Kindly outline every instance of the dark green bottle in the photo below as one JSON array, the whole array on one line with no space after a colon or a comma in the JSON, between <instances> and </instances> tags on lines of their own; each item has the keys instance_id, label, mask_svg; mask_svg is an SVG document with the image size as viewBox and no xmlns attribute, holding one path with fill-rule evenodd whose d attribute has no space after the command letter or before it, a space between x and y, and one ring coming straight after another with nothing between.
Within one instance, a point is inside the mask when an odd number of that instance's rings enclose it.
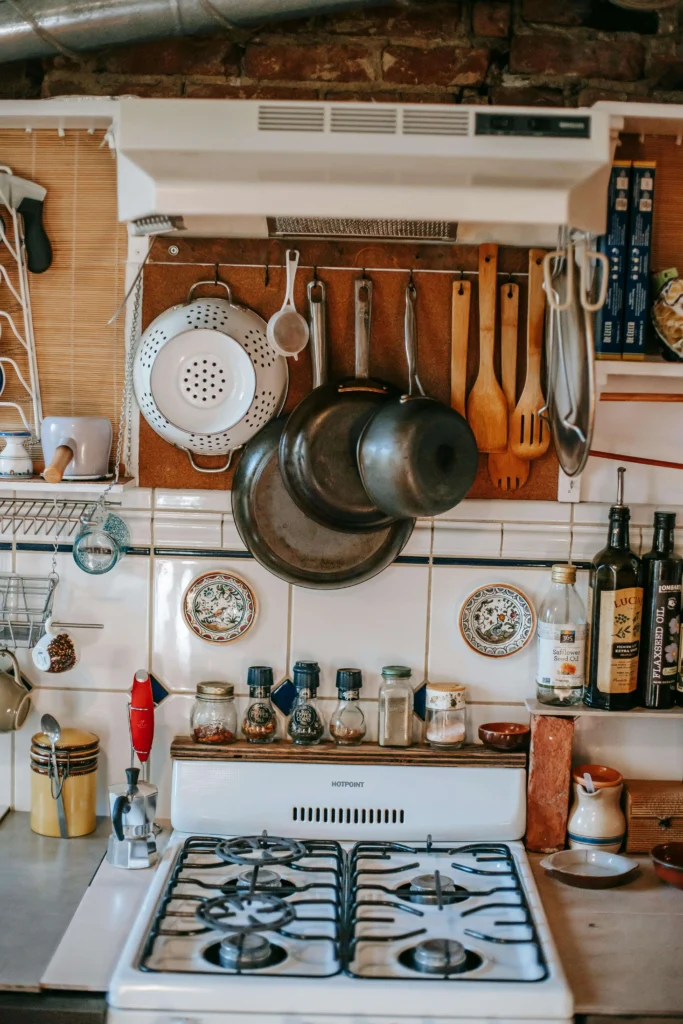
<instances>
[{"instance_id":1,"label":"dark green bottle","mask_svg":"<svg viewBox=\"0 0 683 1024\"><path fill-rule=\"evenodd\" d=\"M641 703L648 708L670 708L675 705L678 679L681 600L681 583L683 576L683 560L674 554L674 533L676 518L674 513L656 512L654 518L654 533L652 550L643 556L642 563L644 592L639 677L639 694Z\"/></svg>"},{"instance_id":2,"label":"dark green bottle","mask_svg":"<svg viewBox=\"0 0 683 1024\"><path fill-rule=\"evenodd\" d=\"M588 599L589 648L588 681L584 701L588 706L604 710L629 710L637 705L638 665L643 599L641 561L630 548L629 531L630 509L623 504L623 469L619 469L618 504L610 508L608 544L593 560Z\"/></svg>"}]
</instances>

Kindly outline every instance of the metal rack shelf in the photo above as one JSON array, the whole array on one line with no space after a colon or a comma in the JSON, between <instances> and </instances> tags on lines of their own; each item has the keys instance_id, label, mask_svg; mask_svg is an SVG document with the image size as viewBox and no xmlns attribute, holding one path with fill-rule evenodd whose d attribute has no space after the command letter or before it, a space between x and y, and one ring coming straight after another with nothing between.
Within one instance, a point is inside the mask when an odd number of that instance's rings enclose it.
<instances>
[{"instance_id":1,"label":"metal rack shelf","mask_svg":"<svg viewBox=\"0 0 683 1024\"><path fill-rule=\"evenodd\" d=\"M54 539L71 537L75 532L86 509L92 507L94 500L79 500L40 498L31 498L25 499L0 497L0 531L5 532L11 528L14 533L20 532L25 535L37 534L40 530L42 535ZM107 507L118 507L119 503L107 501Z\"/></svg>"}]
</instances>

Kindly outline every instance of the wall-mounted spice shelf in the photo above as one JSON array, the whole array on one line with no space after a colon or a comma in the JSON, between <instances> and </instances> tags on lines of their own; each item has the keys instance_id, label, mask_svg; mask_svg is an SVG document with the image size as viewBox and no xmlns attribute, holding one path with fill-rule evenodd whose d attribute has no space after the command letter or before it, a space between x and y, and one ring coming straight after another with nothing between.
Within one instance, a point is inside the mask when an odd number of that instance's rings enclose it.
<instances>
[{"instance_id":1,"label":"wall-mounted spice shelf","mask_svg":"<svg viewBox=\"0 0 683 1024\"><path fill-rule=\"evenodd\" d=\"M605 711L591 708L585 705L558 707L543 704L535 699L526 699L525 704L532 715L569 717L573 718L587 716L591 717L600 716L612 718L618 717L641 718L649 717L658 718L678 718L683 720L683 706L670 709L653 709L640 707L627 711Z\"/></svg>"},{"instance_id":2,"label":"wall-mounted spice shelf","mask_svg":"<svg viewBox=\"0 0 683 1024\"><path fill-rule=\"evenodd\" d=\"M641 361L603 360L595 363L596 388L600 401L639 402L683 402L683 363L654 359Z\"/></svg>"},{"instance_id":3,"label":"wall-mounted spice shelf","mask_svg":"<svg viewBox=\"0 0 683 1024\"><path fill-rule=\"evenodd\" d=\"M524 768L526 764L526 752L498 752L476 744L469 744L451 751L440 751L425 747L394 748L382 747L375 743L363 743L357 746L338 746L328 741L308 747L286 742L260 745L241 741L226 745L198 744L189 736L176 736L171 745L171 758L178 760L203 760L226 761L245 760L265 762L310 763L331 763L351 765L380 764L434 767L485 767Z\"/></svg>"},{"instance_id":4,"label":"wall-mounted spice shelf","mask_svg":"<svg viewBox=\"0 0 683 1024\"><path fill-rule=\"evenodd\" d=\"M0 479L0 494L22 494L25 490L31 494L43 494L47 496L58 495L62 497L67 495L84 494L99 496L105 488L109 486L110 481L106 480L92 481L63 481L57 485L46 482L40 475L31 477L7 477ZM135 485L135 480L131 477L121 477L108 493L114 495L119 494Z\"/></svg>"}]
</instances>

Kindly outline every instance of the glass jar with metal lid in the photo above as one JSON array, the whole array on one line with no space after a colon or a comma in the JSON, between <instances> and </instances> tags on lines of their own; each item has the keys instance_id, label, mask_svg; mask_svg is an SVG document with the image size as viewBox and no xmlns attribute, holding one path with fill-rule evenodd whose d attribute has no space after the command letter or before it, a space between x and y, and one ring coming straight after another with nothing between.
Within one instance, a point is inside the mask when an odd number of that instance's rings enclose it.
<instances>
[{"instance_id":1,"label":"glass jar with metal lid","mask_svg":"<svg viewBox=\"0 0 683 1024\"><path fill-rule=\"evenodd\" d=\"M412 744L413 718L413 688L410 681L412 673L408 666L387 666L382 669L382 682L379 693L378 708L378 745L396 747L407 747Z\"/></svg>"},{"instance_id":2,"label":"glass jar with metal lid","mask_svg":"<svg viewBox=\"0 0 683 1024\"><path fill-rule=\"evenodd\" d=\"M454 749L463 746L466 736L466 688L463 684L449 682L435 683L427 682L426 689L425 738L430 747Z\"/></svg>"},{"instance_id":3,"label":"glass jar with metal lid","mask_svg":"<svg viewBox=\"0 0 683 1024\"><path fill-rule=\"evenodd\" d=\"M242 734L247 741L253 743L271 743L276 739L277 727L277 717L271 701L271 691L273 684L273 673L271 668L266 666L251 666L248 671L249 703L242 722Z\"/></svg>"},{"instance_id":4,"label":"glass jar with metal lid","mask_svg":"<svg viewBox=\"0 0 683 1024\"><path fill-rule=\"evenodd\" d=\"M204 682L197 685L195 699L191 712L190 725L193 738L197 743L226 744L234 741L237 730L237 716L234 700L234 687L232 683Z\"/></svg>"}]
</instances>

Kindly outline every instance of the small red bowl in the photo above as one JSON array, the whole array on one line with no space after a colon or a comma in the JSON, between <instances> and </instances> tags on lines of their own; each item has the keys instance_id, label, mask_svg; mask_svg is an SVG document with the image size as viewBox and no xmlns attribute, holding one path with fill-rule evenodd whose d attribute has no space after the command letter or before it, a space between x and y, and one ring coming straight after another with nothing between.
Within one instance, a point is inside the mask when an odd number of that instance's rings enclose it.
<instances>
[{"instance_id":1,"label":"small red bowl","mask_svg":"<svg viewBox=\"0 0 683 1024\"><path fill-rule=\"evenodd\" d=\"M661 880L683 891L683 842L670 842L655 846L650 852L655 872Z\"/></svg>"},{"instance_id":2,"label":"small red bowl","mask_svg":"<svg viewBox=\"0 0 683 1024\"><path fill-rule=\"evenodd\" d=\"M512 722L495 722L481 725L478 731L479 738L486 747L497 750L510 751L525 749L528 745L530 733L530 726Z\"/></svg>"}]
</instances>

